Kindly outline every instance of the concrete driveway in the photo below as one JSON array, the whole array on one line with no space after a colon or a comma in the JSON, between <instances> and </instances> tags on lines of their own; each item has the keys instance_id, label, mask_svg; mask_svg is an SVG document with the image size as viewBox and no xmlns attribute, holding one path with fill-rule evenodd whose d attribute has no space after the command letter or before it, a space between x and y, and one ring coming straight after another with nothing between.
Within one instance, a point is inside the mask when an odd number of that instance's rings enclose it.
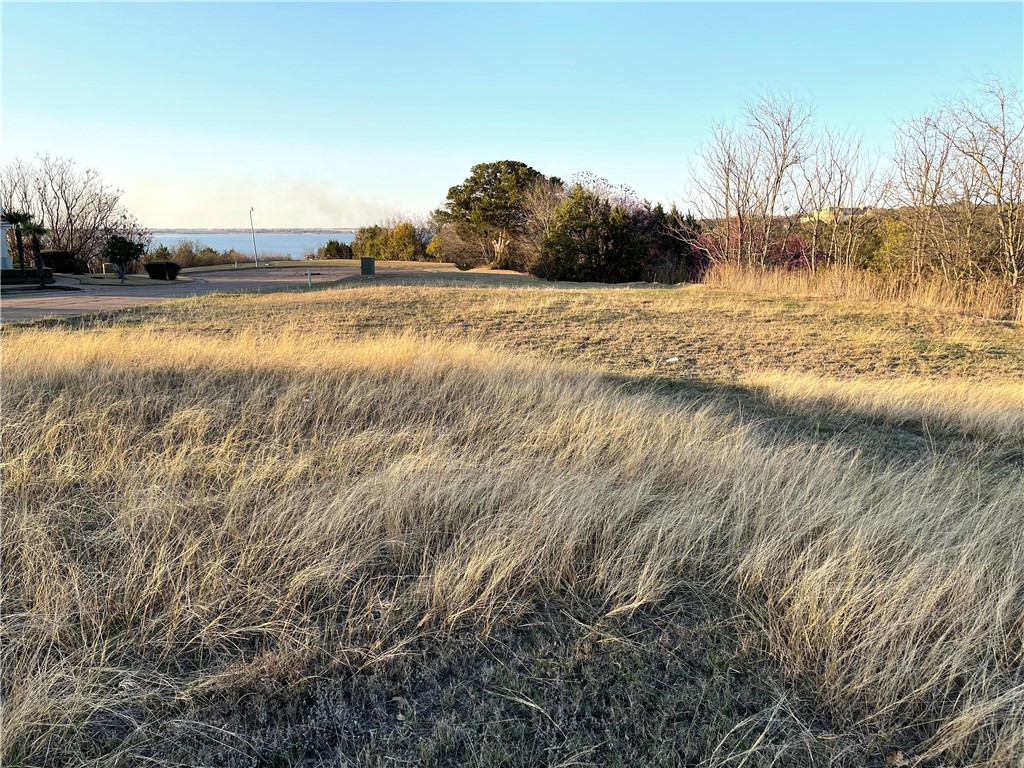
<instances>
[{"instance_id":1,"label":"concrete driveway","mask_svg":"<svg viewBox=\"0 0 1024 768\"><path fill-rule=\"evenodd\" d=\"M70 317L175 299L216 293L255 292L307 285L307 268L313 273L311 278L314 283L331 282L359 274L359 266L351 261L339 264L235 269L228 267L222 270L186 272L182 274L192 279L188 281L157 281L137 286L105 285L81 285L73 278L58 277L58 285L79 290L40 290L10 286L10 291L0 296L0 321L7 323L32 320L48 317ZM418 271L447 272L455 269L445 264L416 265L378 262L378 271L399 272Z\"/></svg>"}]
</instances>

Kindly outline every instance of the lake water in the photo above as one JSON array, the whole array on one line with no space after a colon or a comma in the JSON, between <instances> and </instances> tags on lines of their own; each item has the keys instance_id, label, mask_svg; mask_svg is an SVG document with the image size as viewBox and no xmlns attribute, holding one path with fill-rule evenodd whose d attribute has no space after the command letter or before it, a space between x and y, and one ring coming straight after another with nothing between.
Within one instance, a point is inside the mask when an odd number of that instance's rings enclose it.
<instances>
[{"instance_id":1,"label":"lake water","mask_svg":"<svg viewBox=\"0 0 1024 768\"><path fill-rule=\"evenodd\" d=\"M281 258L302 259L308 251L317 249L333 239L350 245L355 236L352 232L280 233L262 233L255 233L256 245L260 258ZM218 251L234 249L251 256L253 248L252 235L247 232L227 232L187 233L160 231L153 234L151 248L162 244L172 249L183 240L195 241Z\"/></svg>"}]
</instances>

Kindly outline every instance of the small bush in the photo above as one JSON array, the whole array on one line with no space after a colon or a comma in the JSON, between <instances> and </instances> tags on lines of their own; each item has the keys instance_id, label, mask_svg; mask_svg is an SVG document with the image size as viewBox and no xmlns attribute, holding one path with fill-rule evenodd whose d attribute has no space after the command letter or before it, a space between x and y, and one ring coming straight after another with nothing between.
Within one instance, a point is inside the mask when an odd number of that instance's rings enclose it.
<instances>
[{"instance_id":1,"label":"small bush","mask_svg":"<svg viewBox=\"0 0 1024 768\"><path fill-rule=\"evenodd\" d=\"M150 278L158 280L175 280L181 269L180 265L174 262L169 261L148 262L144 266Z\"/></svg>"},{"instance_id":2,"label":"small bush","mask_svg":"<svg viewBox=\"0 0 1024 768\"><path fill-rule=\"evenodd\" d=\"M77 274L81 271L75 259L69 252L61 250L41 250L40 255L45 267L52 269L52 271L60 273L73 273Z\"/></svg>"},{"instance_id":3,"label":"small bush","mask_svg":"<svg viewBox=\"0 0 1024 768\"><path fill-rule=\"evenodd\" d=\"M353 252L352 247L335 239L331 239L321 247L312 255L307 258L312 258L328 260L340 260L353 258Z\"/></svg>"},{"instance_id":4,"label":"small bush","mask_svg":"<svg viewBox=\"0 0 1024 768\"><path fill-rule=\"evenodd\" d=\"M357 258L374 258L380 260L408 261L413 260L430 260L427 250L431 235L424 229L418 228L409 221L400 221L390 225L376 225L359 229L350 249L351 253Z\"/></svg>"}]
</instances>

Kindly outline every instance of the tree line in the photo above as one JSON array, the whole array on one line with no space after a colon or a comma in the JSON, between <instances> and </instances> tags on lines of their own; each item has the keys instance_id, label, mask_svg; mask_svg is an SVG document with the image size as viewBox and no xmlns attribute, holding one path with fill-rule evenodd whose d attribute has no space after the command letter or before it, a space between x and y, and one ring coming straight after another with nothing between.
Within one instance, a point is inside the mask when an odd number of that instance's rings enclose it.
<instances>
[{"instance_id":1,"label":"tree line","mask_svg":"<svg viewBox=\"0 0 1024 768\"><path fill-rule=\"evenodd\" d=\"M675 282L695 278L703 258L680 234L685 228L698 229L696 220L638 198L629 187L615 185L590 173L578 174L569 184L557 177L545 175L519 161L503 161L475 165L465 182L449 189L445 205L432 213L434 236L427 250L432 257L467 267L482 265L530 272L545 279L610 282L649 281Z\"/></svg>"},{"instance_id":2,"label":"tree line","mask_svg":"<svg viewBox=\"0 0 1024 768\"><path fill-rule=\"evenodd\" d=\"M29 234L34 233L33 261L41 266L43 262L58 271L79 272L99 271L103 262L122 258L138 249L126 249L122 241L131 243L145 250L151 241L151 236L122 201L123 192L109 185L95 169L80 169L72 159L41 154L34 162L16 159L0 171L0 203L5 221L12 225L8 235L12 242L11 252L19 257L21 265L25 265L26 257L21 239L26 232L25 225L30 224Z\"/></svg>"},{"instance_id":3,"label":"tree line","mask_svg":"<svg viewBox=\"0 0 1024 768\"><path fill-rule=\"evenodd\" d=\"M868 270L905 281L992 282L1020 289L1024 284L1024 114L1019 91L995 80L981 84L971 95L949 100L896 126L890 153L866 152L858 135L846 128L818 124L808 104L787 96L767 93L746 104L739 120L713 123L692 167L692 188L684 210L642 200L631 189L584 172L567 181L512 159L473 165L465 181L450 188L442 205L422 221L399 217L359 229L351 246L334 241L317 250L316 257L448 261L465 268L480 266L526 271L547 279L616 282L640 280L666 282L701 280L707 271L723 264L743 269L818 270L835 267ZM146 247L150 236L123 204L120 191L109 187L94 170L80 171L72 161L46 155L31 163L16 160L0 173L0 200L11 228L12 251L24 254L23 235L47 252L63 255L77 271L95 270L113 254L134 252L107 248L113 236Z\"/></svg>"},{"instance_id":4,"label":"tree line","mask_svg":"<svg viewBox=\"0 0 1024 768\"><path fill-rule=\"evenodd\" d=\"M740 122L713 124L711 138L702 148L695 172L695 202L702 229L692 242L711 262L761 267L805 267L812 270L828 265L865 268L899 275L917 281L936 275L952 281L995 280L1019 287L1024 279L1024 112L1019 91L990 80L970 96L949 100L896 126L892 150L887 157L865 153L858 137L851 132L817 124L808 106L794 99L765 95L747 105Z\"/></svg>"},{"instance_id":5,"label":"tree line","mask_svg":"<svg viewBox=\"0 0 1024 768\"><path fill-rule=\"evenodd\" d=\"M526 271L548 279L617 282L636 280L695 281L717 265L760 270L868 270L913 284L928 281L999 283L1019 290L1024 284L1024 115L1020 92L995 80L981 84L973 94L944 102L895 126L890 153L869 153L852 129L818 124L809 105L786 95L765 94L746 104L740 120L714 123L692 169L692 187L686 212L639 199L631 189L583 172L567 182L514 160L476 164L462 183L450 188L443 205L433 212L424 231L433 235L424 250L403 258L431 258L469 267L482 265ZM372 238L387 238L388 227Z\"/></svg>"}]
</instances>

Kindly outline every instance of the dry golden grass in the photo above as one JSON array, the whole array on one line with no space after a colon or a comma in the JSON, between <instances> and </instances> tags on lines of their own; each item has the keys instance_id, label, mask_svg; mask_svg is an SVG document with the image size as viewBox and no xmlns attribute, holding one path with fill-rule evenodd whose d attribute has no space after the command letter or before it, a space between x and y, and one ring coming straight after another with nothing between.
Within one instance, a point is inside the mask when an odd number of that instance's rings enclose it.
<instances>
[{"instance_id":1,"label":"dry golden grass","mask_svg":"<svg viewBox=\"0 0 1024 768\"><path fill-rule=\"evenodd\" d=\"M1024 565L1021 406L1011 329L957 325L955 342L983 363L965 383L911 383L884 372L869 382L837 382L827 329L816 328L816 306L763 305L760 316L719 294L646 291L363 290L183 302L90 324L95 327L8 329L3 340L3 763L31 765L172 763L204 760L242 765L298 765L313 743L323 764L387 764L388 754L424 764L822 764L1019 765L1024 759ZM734 385L720 393L709 375L693 390L664 389L664 350L647 362L623 342L660 309L687 328L704 307L706 325L726 338L771 319L796 327L802 312L815 330L792 335L793 356L781 362L817 379L759 375L730 351L706 367ZM414 681L469 630L495 659L500 644L571 621L566 614L590 617L578 670L559 671L556 661L573 652L558 638L534 650L520 677L496 682L490 661L452 669L451 699L414 695ZM842 440L775 424L747 406L762 398L808 414L848 414L880 432L913 424L981 448L964 452L936 445L899 457L857 448L861 432ZM753 688L698 689L667 722L657 714L671 692L635 677L641 664L655 664L666 679L688 665L697 677L751 678ZM931 325L868 324L860 316L835 323L838 339L879 335L894 344ZM288 721L256 748L254 732L210 713L244 708L258 700L250 719ZM500 347L454 339L486 316L507 330ZM324 715L312 678L340 680L343 704ZM699 622L709 629L690 645L657 633ZM564 693L590 668L601 672L579 702ZM935 348L930 340L904 351L911 370ZM432 340L406 329L441 316ZM502 735L518 726L529 736L501 752ZM529 343L514 329L533 318L539 341ZM551 327L564 315L569 347L560 346ZM477 710L484 692L509 709ZM589 325L593 355L575 349ZM733 410L737 381L753 392ZM944 357L929 362L932 379L940 379ZM551 355L585 360L569 368ZM611 623L638 620L617 635ZM302 725L301 750L288 741Z\"/></svg>"},{"instance_id":2,"label":"dry golden grass","mask_svg":"<svg viewBox=\"0 0 1024 768\"><path fill-rule=\"evenodd\" d=\"M734 264L721 264L712 268L704 279L708 286L751 293L852 300L914 307L934 311L962 313L997 320L1007 320L1024 325L1024 291L999 282L953 282L939 276L917 283L864 270L833 267L812 272L808 270L769 270L741 267Z\"/></svg>"},{"instance_id":3,"label":"dry golden grass","mask_svg":"<svg viewBox=\"0 0 1024 768\"><path fill-rule=\"evenodd\" d=\"M621 373L733 382L752 371L783 371L845 378L950 378L996 381L1019 378L1024 367L1024 349L1020 327L976 318L851 301L829 301L741 294L695 286L659 289L499 288L414 286L397 288L383 282L348 284L344 290L199 298L113 313L109 317L71 322L76 328L124 325L215 337L246 329L273 331L284 326L309 334L328 334L339 340L411 332L502 347L511 352L527 352ZM419 278L448 282L448 275Z\"/></svg>"}]
</instances>

